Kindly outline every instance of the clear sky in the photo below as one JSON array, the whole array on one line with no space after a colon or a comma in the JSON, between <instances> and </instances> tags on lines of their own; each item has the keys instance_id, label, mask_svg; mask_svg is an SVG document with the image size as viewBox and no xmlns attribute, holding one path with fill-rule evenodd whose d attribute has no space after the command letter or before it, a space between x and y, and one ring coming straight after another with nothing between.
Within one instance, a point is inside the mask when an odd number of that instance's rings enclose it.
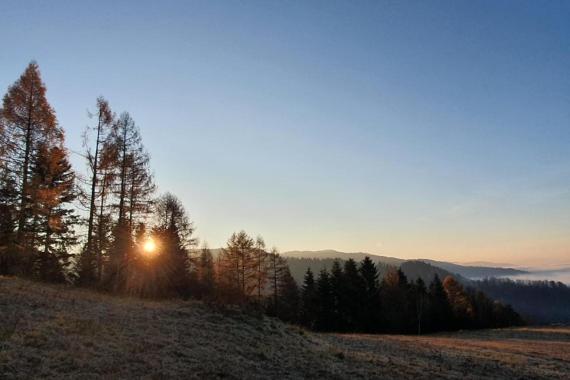
<instances>
[{"instance_id":1,"label":"clear sky","mask_svg":"<svg viewBox=\"0 0 570 380\"><path fill-rule=\"evenodd\" d=\"M570 263L570 2L566 1L191 1L5 1L0 2L0 92L4 93L33 58L39 63L52 102L72 150L81 150L81 135L97 96L104 95L116 112L129 110L142 132L161 191L171 191L183 200L197 228L197 235L214 247L221 245L234 230L245 229L283 250L330 249L362 251L405 258L425 257L463 262L486 261L541 265ZM84 171L84 164L76 157L76 168Z\"/></svg>"}]
</instances>

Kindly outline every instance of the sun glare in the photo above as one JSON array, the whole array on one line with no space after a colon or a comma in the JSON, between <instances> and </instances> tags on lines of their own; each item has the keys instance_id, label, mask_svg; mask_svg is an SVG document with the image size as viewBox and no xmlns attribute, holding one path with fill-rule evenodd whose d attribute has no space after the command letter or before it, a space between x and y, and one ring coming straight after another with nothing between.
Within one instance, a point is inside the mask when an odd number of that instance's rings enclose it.
<instances>
[{"instance_id":1,"label":"sun glare","mask_svg":"<svg viewBox=\"0 0 570 380\"><path fill-rule=\"evenodd\" d=\"M155 252L156 250L156 244L153 239L150 239L150 238L144 243L143 247L143 251L148 254L151 254Z\"/></svg>"}]
</instances>

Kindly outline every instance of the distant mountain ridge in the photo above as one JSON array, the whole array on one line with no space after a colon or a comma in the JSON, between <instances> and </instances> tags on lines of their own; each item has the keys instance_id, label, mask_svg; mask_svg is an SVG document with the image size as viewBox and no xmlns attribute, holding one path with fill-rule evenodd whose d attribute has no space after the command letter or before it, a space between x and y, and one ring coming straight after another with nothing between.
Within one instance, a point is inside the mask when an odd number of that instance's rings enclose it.
<instances>
[{"instance_id":1,"label":"distant mountain ridge","mask_svg":"<svg viewBox=\"0 0 570 380\"><path fill-rule=\"evenodd\" d=\"M501 267L479 266L475 266L463 265L447 262L425 259L421 259L419 260L441 268L453 273L457 273L469 279L480 279L488 277L498 277L513 276L528 273L528 272L518 269Z\"/></svg>"},{"instance_id":2,"label":"distant mountain ridge","mask_svg":"<svg viewBox=\"0 0 570 380\"><path fill-rule=\"evenodd\" d=\"M499 277L520 275L528 272L522 270L511 268L483 266L471 266L427 259L406 260L398 258L373 254L362 252L343 252L330 249L329 250L307 251L290 251L282 253L282 256L299 259L336 259L347 260L352 258L357 261L361 261L366 256L370 257L373 261L388 265L401 267L404 263L413 263L405 265L409 271L418 271L418 268L413 269L414 265L418 266L418 262L423 262L444 270L451 274L458 275L467 279L477 279L489 277ZM424 270L428 267L421 266Z\"/></svg>"},{"instance_id":3,"label":"distant mountain ridge","mask_svg":"<svg viewBox=\"0 0 570 380\"><path fill-rule=\"evenodd\" d=\"M407 260L392 257L377 255L364 252L343 252L330 249L329 250L307 251L293 251L283 252L282 255L286 257L316 259L336 259L347 260L352 258L356 261L361 261L367 256L374 260L390 265L399 265Z\"/></svg>"}]
</instances>

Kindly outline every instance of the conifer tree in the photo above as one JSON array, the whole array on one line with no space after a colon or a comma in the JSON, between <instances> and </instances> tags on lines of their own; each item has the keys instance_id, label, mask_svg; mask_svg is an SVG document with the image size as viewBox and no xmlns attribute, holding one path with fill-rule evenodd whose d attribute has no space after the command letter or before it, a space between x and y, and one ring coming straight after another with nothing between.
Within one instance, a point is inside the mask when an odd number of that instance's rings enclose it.
<instances>
[{"instance_id":1,"label":"conifer tree","mask_svg":"<svg viewBox=\"0 0 570 380\"><path fill-rule=\"evenodd\" d=\"M275 270L275 256L279 254L273 251L272 254L273 256L268 255L265 249L265 243L262 237L258 236L255 241L254 254L255 265L256 265L255 277L257 293L258 300L261 300L263 290L266 284L267 279L268 275L268 259L269 257L273 266L273 270Z\"/></svg>"},{"instance_id":2,"label":"conifer tree","mask_svg":"<svg viewBox=\"0 0 570 380\"><path fill-rule=\"evenodd\" d=\"M111 191L115 197L117 203L113 204L118 216L112 230L112 241L109 248L105 284L117 292L125 287L128 276L129 265L133 255L132 222L132 212L130 218L127 208L129 197L129 185L133 181L127 177L134 162L133 157L135 153L142 146L140 135L134 121L128 113L124 111L115 123L111 131L109 144L113 147L112 152L114 153L111 171L114 175L115 182Z\"/></svg>"},{"instance_id":3,"label":"conifer tree","mask_svg":"<svg viewBox=\"0 0 570 380\"><path fill-rule=\"evenodd\" d=\"M282 291L292 284L288 283L292 278L286 261L279 253L276 248L273 248L269 255L269 264L268 273L271 292L271 307L269 308L271 315L280 315L282 311L283 295Z\"/></svg>"},{"instance_id":4,"label":"conifer tree","mask_svg":"<svg viewBox=\"0 0 570 380\"><path fill-rule=\"evenodd\" d=\"M315 329L322 331L330 331L333 327L333 316L334 300L331 288L331 284L329 272L325 269L322 269L319 274L316 284L317 302L318 307L315 324Z\"/></svg>"},{"instance_id":5,"label":"conifer tree","mask_svg":"<svg viewBox=\"0 0 570 380\"><path fill-rule=\"evenodd\" d=\"M128 203L128 223L131 227L138 221L145 220L148 214L152 212L153 199L152 198L156 190L156 186L149 166L150 160L149 155L141 144L133 151L129 157L128 173L127 177L128 187L127 191Z\"/></svg>"},{"instance_id":6,"label":"conifer tree","mask_svg":"<svg viewBox=\"0 0 570 380\"><path fill-rule=\"evenodd\" d=\"M343 271L339 260L334 260L330 270L330 278L331 304L332 302L330 313L331 329L337 331L345 331L347 326L346 314L345 305L346 307L345 296L345 289L346 285Z\"/></svg>"},{"instance_id":7,"label":"conifer tree","mask_svg":"<svg viewBox=\"0 0 570 380\"><path fill-rule=\"evenodd\" d=\"M76 197L76 193L74 184L75 175L68 160L66 149L57 146L50 148L45 144L41 144L38 148L37 156L32 167L32 181L34 192L32 199L35 226L37 250L37 256L34 274L39 278L46 281L62 282L66 280L66 272L71 262L72 255L70 249L76 242L73 225L77 224L78 218L75 214L72 204Z\"/></svg>"},{"instance_id":8,"label":"conifer tree","mask_svg":"<svg viewBox=\"0 0 570 380\"><path fill-rule=\"evenodd\" d=\"M117 211L117 224L128 224L132 227L134 220L138 214L145 214L150 211L151 197L155 189L152 176L149 167L149 157L142 143L142 138L139 130L129 113L123 112L120 116L115 124L112 135L113 143L117 153L117 181L114 191L118 203L114 205Z\"/></svg>"},{"instance_id":9,"label":"conifer tree","mask_svg":"<svg viewBox=\"0 0 570 380\"><path fill-rule=\"evenodd\" d=\"M257 263L254 256L255 244L254 240L243 231L237 233L233 233L227 243L226 247L222 249L221 258L221 263L223 267L224 280L228 290L232 293L235 301L244 301L255 291L257 283L256 279L257 267Z\"/></svg>"},{"instance_id":10,"label":"conifer tree","mask_svg":"<svg viewBox=\"0 0 570 380\"><path fill-rule=\"evenodd\" d=\"M215 289L215 280L214 261L212 253L210 249L205 245L201 250L198 265L198 279L200 287L200 295L204 298L208 298L213 296Z\"/></svg>"},{"instance_id":11,"label":"conifer tree","mask_svg":"<svg viewBox=\"0 0 570 380\"><path fill-rule=\"evenodd\" d=\"M317 297L318 297L316 285L313 272L308 267L304 277L304 280L301 291L301 301L300 320L303 325L311 329L315 328L315 324L317 316Z\"/></svg>"},{"instance_id":12,"label":"conifer tree","mask_svg":"<svg viewBox=\"0 0 570 380\"><path fill-rule=\"evenodd\" d=\"M14 177L18 202L15 206L17 223L17 229L15 239L18 255L16 256L20 266L19 271L28 274L32 272L34 254L35 234L32 228L34 219L31 201L31 197L34 192L31 181L31 170L39 144L46 144L50 147L63 139L63 133L57 124L55 113L46 98L46 88L42 80L38 65L32 61L21 76L9 89L3 100L0 117L0 123L2 131L3 170L8 170Z\"/></svg>"},{"instance_id":13,"label":"conifer tree","mask_svg":"<svg viewBox=\"0 0 570 380\"><path fill-rule=\"evenodd\" d=\"M379 330L380 318L380 309L379 278L378 272L376 266L372 260L367 255L360 264L359 272L363 282L363 303L367 311L367 312L363 314L361 321L362 330L366 332L375 332Z\"/></svg>"},{"instance_id":14,"label":"conifer tree","mask_svg":"<svg viewBox=\"0 0 570 380\"><path fill-rule=\"evenodd\" d=\"M443 286L452 309L455 321L455 327L465 326L469 325L474 316L474 311L472 303L462 285L452 276L447 276L443 282Z\"/></svg>"},{"instance_id":15,"label":"conifer tree","mask_svg":"<svg viewBox=\"0 0 570 380\"><path fill-rule=\"evenodd\" d=\"M387 272L382 281L380 291L381 296L383 327L389 331L394 332L402 333L406 332L410 325L409 318L410 314L409 301L409 288L407 279L403 272L399 269L392 268Z\"/></svg>"},{"instance_id":16,"label":"conifer tree","mask_svg":"<svg viewBox=\"0 0 570 380\"><path fill-rule=\"evenodd\" d=\"M453 317L451 308L445 290L441 281L436 273L429 287L429 292L428 297L429 301L428 306L428 314L429 326L425 326L431 331L444 331L453 329L452 323Z\"/></svg>"},{"instance_id":17,"label":"conifer tree","mask_svg":"<svg viewBox=\"0 0 570 380\"><path fill-rule=\"evenodd\" d=\"M2 167L0 170L0 274L15 274L17 270L18 256L15 247L15 237L17 221L17 209L18 197L16 181L14 177L9 171Z\"/></svg>"},{"instance_id":18,"label":"conifer tree","mask_svg":"<svg viewBox=\"0 0 570 380\"><path fill-rule=\"evenodd\" d=\"M110 223L104 212L107 189L110 185L113 174L110 169L114 158L114 150L109 138L111 134L115 117L108 103L103 97L97 98L95 115L89 115L96 117L96 124L94 128L95 139L93 149L87 148L87 158L91 176L89 184L88 207L87 236L86 244L81 254L78 264L78 282L85 285L92 284L101 278L103 265L104 236ZM86 132L84 145L88 145ZM95 229L98 224L97 235L95 233Z\"/></svg>"},{"instance_id":19,"label":"conifer tree","mask_svg":"<svg viewBox=\"0 0 570 380\"><path fill-rule=\"evenodd\" d=\"M9 149L10 142L6 129L3 124L2 110L0 107L0 274L13 274L16 268L17 258L14 245L17 217L17 209L18 197L16 179L15 175L10 170L7 160L7 153Z\"/></svg>"},{"instance_id":20,"label":"conifer tree","mask_svg":"<svg viewBox=\"0 0 570 380\"><path fill-rule=\"evenodd\" d=\"M300 308L300 301L299 288L296 282L292 276L289 268L285 261L284 269L281 271L279 281L278 302L276 311L279 318L285 321L294 323L298 321Z\"/></svg>"},{"instance_id":21,"label":"conifer tree","mask_svg":"<svg viewBox=\"0 0 570 380\"><path fill-rule=\"evenodd\" d=\"M166 193L156 201L156 217L157 223L153 230L152 234L159 243L159 253L155 264L156 276L162 290L166 294L177 294L183 296L189 296L192 290L189 286L190 260L189 255L189 250L196 242L192 235L194 231L193 225L190 221L184 207L178 198L170 193Z\"/></svg>"},{"instance_id":22,"label":"conifer tree","mask_svg":"<svg viewBox=\"0 0 570 380\"><path fill-rule=\"evenodd\" d=\"M341 299L341 311L342 319L345 324L345 329L349 331L356 331L361 330L361 322L365 311L364 307L365 297L364 299L365 286L362 278L359 273L357 264L353 259L349 259L344 264L343 272L344 282L344 287Z\"/></svg>"},{"instance_id":23,"label":"conifer tree","mask_svg":"<svg viewBox=\"0 0 570 380\"><path fill-rule=\"evenodd\" d=\"M415 307L415 319L417 327L417 333L418 335L422 334L423 330L422 329L425 324L426 315L427 299L427 290L424 282L421 277L418 277L415 283L412 288L413 294L412 293L413 304Z\"/></svg>"}]
</instances>

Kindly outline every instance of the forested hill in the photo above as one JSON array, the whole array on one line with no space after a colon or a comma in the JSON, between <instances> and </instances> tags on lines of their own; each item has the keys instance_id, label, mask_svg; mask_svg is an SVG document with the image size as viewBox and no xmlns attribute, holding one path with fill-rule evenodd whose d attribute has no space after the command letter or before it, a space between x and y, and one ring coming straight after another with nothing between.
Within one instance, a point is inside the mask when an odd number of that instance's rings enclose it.
<instances>
[{"instance_id":1,"label":"forested hill","mask_svg":"<svg viewBox=\"0 0 570 380\"><path fill-rule=\"evenodd\" d=\"M391 267L399 267L410 282L420 278L427 284L431 283L436 274L441 280L450 275L454 277L466 287L482 291L489 296L494 299L510 305L530 323L543 324L559 323L570 324L570 288L562 283L549 281L515 281L504 279L497 279L493 278L481 280L473 280L443 268L421 260L404 261L397 265L389 265L378 259L377 264L379 277L382 278ZM298 284L302 284L305 273L309 267L315 273L319 273L323 269L330 270L336 259L332 258L312 258L288 257L287 259L291 273ZM455 264L442 263L452 265L448 268L455 268ZM465 266L466 270L470 270L470 267ZM377 261L378 256L372 256Z\"/></svg>"},{"instance_id":2,"label":"forested hill","mask_svg":"<svg viewBox=\"0 0 570 380\"><path fill-rule=\"evenodd\" d=\"M464 277L471 279L480 279L490 277L499 277L514 276L527 273L527 271L506 267L473 266L471 265L461 265L453 263L426 259L419 260L441 268L453 273L457 273Z\"/></svg>"},{"instance_id":3,"label":"forested hill","mask_svg":"<svg viewBox=\"0 0 570 380\"><path fill-rule=\"evenodd\" d=\"M386 256L372 254L364 252L343 252L335 250L319 250L317 251L288 251L283 253L282 255L289 258L327 259L338 259L345 260L352 259L356 261L362 261L365 257L369 257L374 261L389 265L398 266L406 260L398 258Z\"/></svg>"},{"instance_id":4,"label":"forested hill","mask_svg":"<svg viewBox=\"0 0 570 380\"><path fill-rule=\"evenodd\" d=\"M459 275L450 272L446 270L421 261L404 261L396 265L387 264L381 261L375 261L380 277L383 277L389 268L394 267L399 267L404 273L408 279L414 281L420 277L425 283L429 284L433 279L436 273L442 279L452 274L457 279L465 284L469 284L469 280ZM302 284L304 276L309 267L314 273L318 273L323 269L330 270L334 262L340 259L330 258L325 258L321 259L313 258L305 258L287 257L287 261L292 275L298 284Z\"/></svg>"},{"instance_id":5,"label":"forested hill","mask_svg":"<svg viewBox=\"0 0 570 380\"><path fill-rule=\"evenodd\" d=\"M292 251L284 252L283 256L293 260L289 260L293 276L299 281L303 274L298 272L304 272L308 266L317 271L324 267L329 267L335 259L345 260L352 259L356 261L360 261L366 256L370 257L373 261L381 266L387 265L399 267L406 262L404 273L414 278L420 277L424 280L433 278L433 274L437 272L440 277L444 277L449 274L466 279L477 279L489 277L498 277L509 276L526 273L527 272L511 268L475 266L470 266L426 259L408 260L385 256L370 254L363 252L342 252L334 250L322 250L320 251ZM429 266L420 264L423 263L429 264Z\"/></svg>"},{"instance_id":6,"label":"forested hill","mask_svg":"<svg viewBox=\"0 0 570 380\"><path fill-rule=\"evenodd\" d=\"M545 324L561 324L570 325L570 287L560 282L548 281L515 281L507 279L496 279L492 278L473 282L473 286L482 291L489 296L499 301L508 303L530 323Z\"/></svg>"}]
</instances>

